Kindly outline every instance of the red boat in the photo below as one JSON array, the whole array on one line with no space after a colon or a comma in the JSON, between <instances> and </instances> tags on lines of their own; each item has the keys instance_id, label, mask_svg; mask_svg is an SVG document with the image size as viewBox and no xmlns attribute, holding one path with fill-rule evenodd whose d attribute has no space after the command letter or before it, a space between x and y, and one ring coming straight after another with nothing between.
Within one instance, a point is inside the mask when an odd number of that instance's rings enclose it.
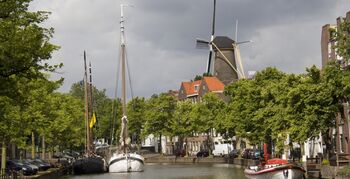
<instances>
[{"instance_id":1,"label":"red boat","mask_svg":"<svg viewBox=\"0 0 350 179\"><path fill-rule=\"evenodd\" d=\"M269 159L268 160L269 156L267 148L267 144L264 144L264 159L259 166L250 166L244 170L245 176L250 179L301 179L305 178L305 174L304 176L305 171L303 167L299 165L293 163L289 163L287 160L279 159L280 158Z\"/></svg>"},{"instance_id":2,"label":"red boat","mask_svg":"<svg viewBox=\"0 0 350 179\"><path fill-rule=\"evenodd\" d=\"M290 163L286 160L275 158L276 159L271 159L269 160L264 164L257 166L251 166L245 169L244 172L246 177L252 179L300 179L304 178L304 176L305 170L300 166L296 164Z\"/></svg>"}]
</instances>

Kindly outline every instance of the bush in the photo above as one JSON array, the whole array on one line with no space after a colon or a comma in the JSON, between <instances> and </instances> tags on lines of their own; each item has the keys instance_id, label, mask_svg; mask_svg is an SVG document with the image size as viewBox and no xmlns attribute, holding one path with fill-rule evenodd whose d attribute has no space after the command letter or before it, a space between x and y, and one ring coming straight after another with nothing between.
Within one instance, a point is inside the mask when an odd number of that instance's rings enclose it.
<instances>
[{"instance_id":1,"label":"bush","mask_svg":"<svg viewBox=\"0 0 350 179\"><path fill-rule=\"evenodd\" d=\"M330 164L329 160L325 159L323 159L321 164L324 165L330 165Z\"/></svg>"},{"instance_id":2,"label":"bush","mask_svg":"<svg viewBox=\"0 0 350 179\"><path fill-rule=\"evenodd\" d=\"M344 166L344 167L338 170L337 175L344 176L350 176L350 166Z\"/></svg>"}]
</instances>

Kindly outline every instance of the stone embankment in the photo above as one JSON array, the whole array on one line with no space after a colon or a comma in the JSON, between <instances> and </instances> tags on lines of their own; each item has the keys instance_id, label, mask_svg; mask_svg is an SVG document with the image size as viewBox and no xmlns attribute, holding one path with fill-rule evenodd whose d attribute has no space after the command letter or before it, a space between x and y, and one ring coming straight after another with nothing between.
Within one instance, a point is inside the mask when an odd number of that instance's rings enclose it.
<instances>
[{"instance_id":1,"label":"stone embankment","mask_svg":"<svg viewBox=\"0 0 350 179\"><path fill-rule=\"evenodd\" d=\"M146 164L147 163L226 163L238 165L244 167L245 167L249 165L256 165L258 161L252 160L242 159L234 158L236 159L231 159L223 157L211 157L213 156L205 157L196 157L194 156L186 157L166 156L158 154L147 154L149 155L144 155Z\"/></svg>"}]
</instances>

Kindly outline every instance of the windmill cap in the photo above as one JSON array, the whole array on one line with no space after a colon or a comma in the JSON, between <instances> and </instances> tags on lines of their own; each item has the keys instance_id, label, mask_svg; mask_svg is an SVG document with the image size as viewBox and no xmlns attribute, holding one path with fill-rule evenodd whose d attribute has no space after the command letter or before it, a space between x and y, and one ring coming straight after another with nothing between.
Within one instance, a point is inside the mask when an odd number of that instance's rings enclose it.
<instances>
[{"instance_id":1,"label":"windmill cap","mask_svg":"<svg viewBox=\"0 0 350 179\"><path fill-rule=\"evenodd\" d=\"M235 43L235 41L230 38L226 36L216 36L213 41L214 44L220 49L233 49L233 45L231 45Z\"/></svg>"}]
</instances>

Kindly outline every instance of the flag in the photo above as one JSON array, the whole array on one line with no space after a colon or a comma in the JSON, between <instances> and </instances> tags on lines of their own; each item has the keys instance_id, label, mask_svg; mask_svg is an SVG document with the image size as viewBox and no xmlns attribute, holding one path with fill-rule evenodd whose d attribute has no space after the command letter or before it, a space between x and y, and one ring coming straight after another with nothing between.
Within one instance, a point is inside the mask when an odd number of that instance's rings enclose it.
<instances>
[{"instance_id":1,"label":"flag","mask_svg":"<svg viewBox=\"0 0 350 179\"><path fill-rule=\"evenodd\" d=\"M89 125L91 129L93 127L96 122L96 117L94 112L90 121L90 125Z\"/></svg>"}]
</instances>

